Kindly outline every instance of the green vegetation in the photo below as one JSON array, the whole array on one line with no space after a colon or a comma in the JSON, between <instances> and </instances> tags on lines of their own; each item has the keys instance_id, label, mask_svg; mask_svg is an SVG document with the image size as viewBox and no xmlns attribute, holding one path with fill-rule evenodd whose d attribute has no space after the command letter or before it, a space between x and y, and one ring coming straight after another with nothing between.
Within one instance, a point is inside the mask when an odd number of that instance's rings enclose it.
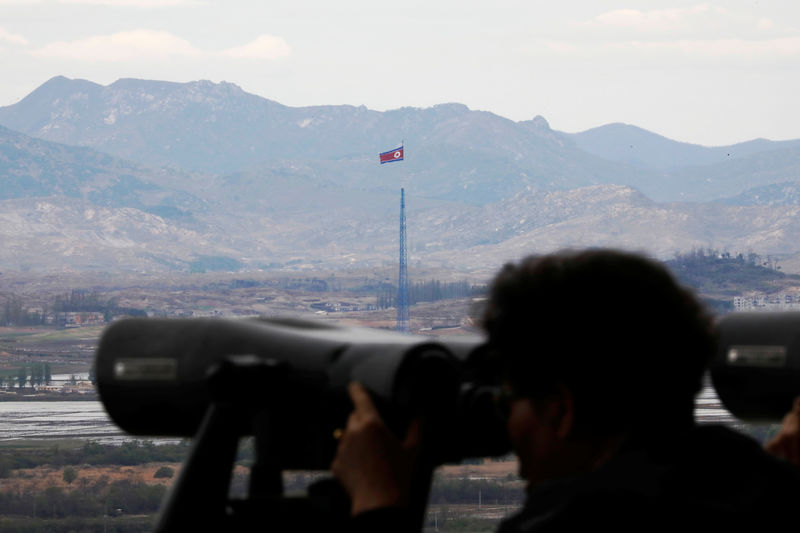
<instances>
[{"instance_id":1,"label":"green vegetation","mask_svg":"<svg viewBox=\"0 0 800 533\"><path fill-rule=\"evenodd\" d=\"M18 475L13 470L40 466L63 467L61 479L69 485L69 490L54 486L38 490L0 492L0 531L37 532L88 532L101 531L138 532L151 531L153 524L153 515L158 511L167 489L162 484L150 485L125 479L112 482L107 475L94 479L80 476L83 465L119 465L130 466L157 461L180 462L185 458L188 448L186 443L157 445L151 442L130 442L117 446L86 442L82 446L70 447L53 446L7 447L0 449L0 478L12 479ZM163 467L156 471L155 478L171 478L174 472L173 468Z\"/></svg>"},{"instance_id":2,"label":"green vegetation","mask_svg":"<svg viewBox=\"0 0 800 533\"><path fill-rule=\"evenodd\" d=\"M32 468L44 465L59 467L83 465L112 465L133 466L153 462L182 462L188 453L189 443L157 445L149 441L132 441L117 445L104 445L94 442L86 442L82 446L73 448L63 448L58 446L47 448L0 448L0 479L3 472L23 468Z\"/></svg>"},{"instance_id":3,"label":"green vegetation","mask_svg":"<svg viewBox=\"0 0 800 533\"><path fill-rule=\"evenodd\" d=\"M159 478L170 479L174 477L174 469L170 467L166 466L162 466L157 469L153 476L154 478L159 479Z\"/></svg>"},{"instance_id":4,"label":"green vegetation","mask_svg":"<svg viewBox=\"0 0 800 533\"><path fill-rule=\"evenodd\" d=\"M62 479L69 485L71 485L73 481L77 479L78 475L76 470L72 466L68 466L64 468L62 475Z\"/></svg>"},{"instance_id":5,"label":"green vegetation","mask_svg":"<svg viewBox=\"0 0 800 533\"><path fill-rule=\"evenodd\" d=\"M96 517L101 517L105 514L152 514L158 511L167 488L162 485L150 485L123 480L110 483L107 478L101 478L90 484L79 485L67 491L59 487L49 487L39 492L0 492L0 515L39 518Z\"/></svg>"},{"instance_id":6,"label":"green vegetation","mask_svg":"<svg viewBox=\"0 0 800 533\"><path fill-rule=\"evenodd\" d=\"M9 294L4 295L5 300L0 308L0 326L19 325L44 325L46 321L47 310L28 310L23 303L22 299L15 295Z\"/></svg>"},{"instance_id":7,"label":"green vegetation","mask_svg":"<svg viewBox=\"0 0 800 533\"><path fill-rule=\"evenodd\" d=\"M11 388L15 386L23 388L27 382L32 386L50 385L52 381L52 372L50 363L32 363L29 365L22 365L13 371L13 375L9 373L0 376L0 388L6 387Z\"/></svg>"},{"instance_id":8,"label":"green vegetation","mask_svg":"<svg viewBox=\"0 0 800 533\"><path fill-rule=\"evenodd\" d=\"M770 257L765 258L755 253L733 255L727 252L709 249L697 249L685 254L676 254L675 258L666 262L666 266L673 272L680 282L698 291L713 310L720 312L726 312L732 310L731 298L748 291L771 292L778 290L790 283L800 283L800 276L791 276L781 272L777 260Z\"/></svg>"},{"instance_id":9,"label":"green vegetation","mask_svg":"<svg viewBox=\"0 0 800 533\"><path fill-rule=\"evenodd\" d=\"M4 299L0 307L0 326L36 326L50 324L57 320L59 313L81 312L91 312L102 313L106 321L116 316L142 316L146 314L143 310L119 307L118 298L103 299L97 291L74 290L69 293L56 296L51 305L36 306L22 300L19 296L12 294L4 294L0 296Z\"/></svg>"}]
</instances>

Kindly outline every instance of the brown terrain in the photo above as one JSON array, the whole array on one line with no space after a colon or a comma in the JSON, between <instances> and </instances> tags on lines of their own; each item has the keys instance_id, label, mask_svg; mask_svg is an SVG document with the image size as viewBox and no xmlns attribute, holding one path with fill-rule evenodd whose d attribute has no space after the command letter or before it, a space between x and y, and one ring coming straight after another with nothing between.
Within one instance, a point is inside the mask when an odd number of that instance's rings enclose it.
<instances>
[{"instance_id":1,"label":"brown terrain","mask_svg":"<svg viewBox=\"0 0 800 533\"><path fill-rule=\"evenodd\" d=\"M73 467L77 473L77 477L70 485L62 479L64 468L60 467L41 466L36 468L14 470L10 478L0 480L0 492L38 492L50 487L57 487L68 490L72 487L78 487L92 485L103 479L110 483L117 481L124 480L149 484L171 485L175 478L153 478L157 469L163 466L168 466L174 469L176 477L181 465L173 463L151 463L137 466L93 466L85 465Z\"/></svg>"},{"instance_id":2,"label":"brown terrain","mask_svg":"<svg viewBox=\"0 0 800 533\"><path fill-rule=\"evenodd\" d=\"M518 474L518 461L514 458L495 461L489 460L485 461L481 464L474 465L470 464L460 465L445 465L438 468L437 473L445 477L499 480L506 480Z\"/></svg>"},{"instance_id":3,"label":"brown terrain","mask_svg":"<svg viewBox=\"0 0 800 533\"><path fill-rule=\"evenodd\" d=\"M71 487L95 484L98 480L105 479L110 483L121 480L169 486L177 477L181 467L181 463L150 463L136 466L95 466L85 465L72 467L77 471L77 478L70 485L63 480L63 467L56 468L49 466L14 470L10 478L0 480L0 492L15 492L40 491L50 487L59 487L67 490ZM445 465L437 468L437 475L447 478L470 479L510 480L517 475L517 460L505 460L503 461L487 461L482 464L456 465ZM175 474L174 478L154 478L155 472L164 465L174 469ZM248 469L243 466L236 466L236 477L246 477Z\"/></svg>"}]
</instances>

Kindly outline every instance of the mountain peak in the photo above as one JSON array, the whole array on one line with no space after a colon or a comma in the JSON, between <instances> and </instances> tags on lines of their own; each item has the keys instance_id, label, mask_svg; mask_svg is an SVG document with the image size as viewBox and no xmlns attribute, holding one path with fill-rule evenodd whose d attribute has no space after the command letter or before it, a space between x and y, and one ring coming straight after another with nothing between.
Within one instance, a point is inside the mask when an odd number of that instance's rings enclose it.
<instances>
[{"instance_id":1,"label":"mountain peak","mask_svg":"<svg viewBox=\"0 0 800 533\"><path fill-rule=\"evenodd\" d=\"M536 115L531 121L531 125L536 129L543 130L551 130L550 126L548 122L544 117L540 115Z\"/></svg>"},{"instance_id":2,"label":"mountain peak","mask_svg":"<svg viewBox=\"0 0 800 533\"><path fill-rule=\"evenodd\" d=\"M227 90L233 92L239 92L244 93L244 92L239 85L232 83L226 81L214 82L210 80L202 79L201 80L190 82L186 85L204 88L215 89L222 89Z\"/></svg>"},{"instance_id":3,"label":"mountain peak","mask_svg":"<svg viewBox=\"0 0 800 533\"><path fill-rule=\"evenodd\" d=\"M441 104L437 104L433 106L433 109L437 111L444 112L460 113L469 112L469 108L465 105L460 103L443 103Z\"/></svg>"},{"instance_id":4,"label":"mountain peak","mask_svg":"<svg viewBox=\"0 0 800 533\"><path fill-rule=\"evenodd\" d=\"M60 75L51 78L45 82L25 97L22 101L34 101L43 98L48 99L57 96L63 96L65 93L77 90L80 91L95 90L103 87L96 83L82 79L73 79Z\"/></svg>"},{"instance_id":5,"label":"mountain peak","mask_svg":"<svg viewBox=\"0 0 800 533\"><path fill-rule=\"evenodd\" d=\"M244 94L244 92L238 85L224 81L218 83L208 80L200 80L185 82L177 82L131 78L120 78L106 87L113 90L126 90L137 89L166 91L195 90L210 92L222 92L234 94Z\"/></svg>"},{"instance_id":6,"label":"mountain peak","mask_svg":"<svg viewBox=\"0 0 800 533\"><path fill-rule=\"evenodd\" d=\"M63 84L71 81L70 79L62 75L58 75L51 78L42 84L40 87L42 87L54 84Z\"/></svg>"}]
</instances>

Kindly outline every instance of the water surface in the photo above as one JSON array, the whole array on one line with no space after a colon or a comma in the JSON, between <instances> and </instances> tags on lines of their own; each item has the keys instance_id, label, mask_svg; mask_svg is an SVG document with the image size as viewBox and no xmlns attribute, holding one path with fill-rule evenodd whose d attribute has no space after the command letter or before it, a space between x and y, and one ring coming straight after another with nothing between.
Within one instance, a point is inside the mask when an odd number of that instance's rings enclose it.
<instances>
[{"instance_id":1,"label":"water surface","mask_svg":"<svg viewBox=\"0 0 800 533\"><path fill-rule=\"evenodd\" d=\"M97 401L9 401L0 403L0 442L5 442L28 439L82 439L93 440L105 443L115 443L135 439L142 440L141 436L133 437L122 432L109 418L101 402ZM702 392L697 401L696 416L700 422L732 423L736 420L721 404L712 387L707 386Z\"/></svg>"}]
</instances>

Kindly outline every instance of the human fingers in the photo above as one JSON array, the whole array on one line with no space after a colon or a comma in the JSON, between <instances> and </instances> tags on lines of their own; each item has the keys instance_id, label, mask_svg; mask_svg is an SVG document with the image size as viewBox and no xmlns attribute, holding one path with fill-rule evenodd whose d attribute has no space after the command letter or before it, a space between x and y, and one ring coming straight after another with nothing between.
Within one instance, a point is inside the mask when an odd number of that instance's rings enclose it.
<instances>
[{"instance_id":1,"label":"human fingers","mask_svg":"<svg viewBox=\"0 0 800 533\"><path fill-rule=\"evenodd\" d=\"M354 411L363 415L378 415L377 410L367 390L359 382L351 382L348 386L348 392L354 407Z\"/></svg>"}]
</instances>

